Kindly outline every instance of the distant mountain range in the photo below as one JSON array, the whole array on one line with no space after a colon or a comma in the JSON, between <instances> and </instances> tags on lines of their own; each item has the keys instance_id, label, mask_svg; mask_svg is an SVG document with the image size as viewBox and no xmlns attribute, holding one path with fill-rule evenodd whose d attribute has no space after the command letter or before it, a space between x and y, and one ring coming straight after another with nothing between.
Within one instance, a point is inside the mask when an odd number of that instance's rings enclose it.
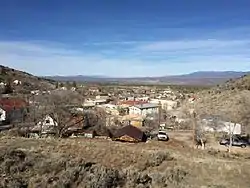
<instances>
[{"instance_id":1,"label":"distant mountain range","mask_svg":"<svg viewBox=\"0 0 250 188\"><path fill-rule=\"evenodd\" d=\"M180 75L167 76L157 77L141 77L119 78L112 77L98 76L86 76L82 75L72 76L49 76L45 78L47 78L59 81L69 81L86 82L105 83L109 82L116 83L147 83L162 84L183 85L214 85L222 83L230 79L232 79L239 78L245 75L250 74L250 72L246 72L226 71L219 72L215 71L204 71L202 72L196 72L188 74Z\"/></svg>"}]
</instances>

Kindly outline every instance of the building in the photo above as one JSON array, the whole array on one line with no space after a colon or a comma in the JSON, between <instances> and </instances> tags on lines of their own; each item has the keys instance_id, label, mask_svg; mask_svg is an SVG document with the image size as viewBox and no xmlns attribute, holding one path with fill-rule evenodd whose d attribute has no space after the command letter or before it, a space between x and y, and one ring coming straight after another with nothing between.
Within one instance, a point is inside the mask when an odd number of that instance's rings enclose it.
<instances>
[{"instance_id":1,"label":"building","mask_svg":"<svg viewBox=\"0 0 250 188\"><path fill-rule=\"evenodd\" d=\"M107 104L107 100L105 99L88 99L85 101L84 102L83 106L86 107L93 107L97 105L100 105Z\"/></svg>"},{"instance_id":2,"label":"building","mask_svg":"<svg viewBox=\"0 0 250 188\"><path fill-rule=\"evenodd\" d=\"M58 125L58 124L55 119L54 117L53 119L51 115L46 115L41 121L37 123L37 125L31 130L34 131L41 132L41 134L53 134L55 133L55 129Z\"/></svg>"},{"instance_id":3,"label":"building","mask_svg":"<svg viewBox=\"0 0 250 188\"><path fill-rule=\"evenodd\" d=\"M111 97L110 96L109 94L99 94L101 95L97 95L96 98L97 100L102 99L103 100L107 100Z\"/></svg>"},{"instance_id":4,"label":"building","mask_svg":"<svg viewBox=\"0 0 250 188\"><path fill-rule=\"evenodd\" d=\"M152 99L148 102L155 104L161 104L162 109L167 110L173 110L177 108L179 104L178 101L169 100L159 99Z\"/></svg>"},{"instance_id":5,"label":"building","mask_svg":"<svg viewBox=\"0 0 250 188\"><path fill-rule=\"evenodd\" d=\"M0 101L0 106L2 113L3 117L4 115L5 117L4 123L7 124L14 123L18 123L24 121L28 111L28 103L25 101L21 99L17 98L10 98L6 97L8 98L1 98ZM5 111L5 114L3 114L4 112L2 111Z\"/></svg>"},{"instance_id":6,"label":"building","mask_svg":"<svg viewBox=\"0 0 250 188\"><path fill-rule=\"evenodd\" d=\"M13 84L17 85L21 85L21 81L19 80L15 80L14 79Z\"/></svg>"},{"instance_id":7,"label":"building","mask_svg":"<svg viewBox=\"0 0 250 188\"><path fill-rule=\"evenodd\" d=\"M241 124L223 121L219 120L217 121L213 119L202 119L201 123L203 131L210 132L221 132L229 134L232 133L234 135L240 135L242 133L241 128Z\"/></svg>"},{"instance_id":8,"label":"building","mask_svg":"<svg viewBox=\"0 0 250 188\"><path fill-rule=\"evenodd\" d=\"M102 104L104 105L99 105L97 106L105 110L106 112L107 113L113 115L119 115L118 106L117 105L109 104Z\"/></svg>"},{"instance_id":9,"label":"building","mask_svg":"<svg viewBox=\"0 0 250 188\"><path fill-rule=\"evenodd\" d=\"M131 106L129 108L129 115L137 115L146 116L150 114L157 114L159 111L159 106L158 104L146 103L144 104L137 105Z\"/></svg>"},{"instance_id":10,"label":"building","mask_svg":"<svg viewBox=\"0 0 250 188\"><path fill-rule=\"evenodd\" d=\"M128 107L136 105L146 104L149 102L143 101L129 100L124 100L126 101L121 101L120 100L119 105L123 107Z\"/></svg>"},{"instance_id":11,"label":"building","mask_svg":"<svg viewBox=\"0 0 250 188\"><path fill-rule=\"evenodd\" d=\"M117 141L128 142L145 142L147 141L147 137L145 133L138 128L131 125L128 125L118 130L113 136L113 140Z\"/></svg>"},{"instance_id":12,"label":"building","mask_svg":"<svg viewBox=\"0 0 250 188\"><path fill-rule=\"evenodd\" d=\"M4 122L6 119L6 111L4 109L0 108L0 123Z\"/></svg>"},{"instance_id":13,"label":"building","mask_svg":"<svg viewBox=\"0 0 250 188\"><path fill-rule=\"evenodd\" d=\"M121 118L121 122L124 124L128 124L127 125L129 124L132 125L136 127L142 127L144 122L144 118L140 115L126 115Z\"/></svg>"}]
</instances>

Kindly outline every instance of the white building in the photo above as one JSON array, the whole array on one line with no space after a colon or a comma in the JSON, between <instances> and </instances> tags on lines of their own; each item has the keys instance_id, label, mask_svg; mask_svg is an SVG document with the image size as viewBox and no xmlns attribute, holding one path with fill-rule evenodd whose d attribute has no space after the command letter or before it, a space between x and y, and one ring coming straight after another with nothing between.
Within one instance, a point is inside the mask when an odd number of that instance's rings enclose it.
<instances>
[{"instance_id":1,"label":"white building","mask_svg":"<svg viewBox=\"0 0 250 188\"><path fill-rule=\"evenodd\" d=\"M161 104L162 108L163 109L168 110L172 110L177 108L178 107L178 103L179 102L170 100L158 99L152 99L148 102L155 104Z\"/></svg>"},{"instance_id":2,"label":"white building","mask_svg":"<svg viewBox=\"0 0 250 188\"><path fill-rule=\"evenodd\" d=\"M149 114L155 114L159 112L159 108L158 104L145 103L147 104L143 104L131 106L129 108L129 115L138 115L145 116Z\"/></svg>"},{"instance_id":3,"label":"white building","mask_svg":"<svg viewBox=\"0 0 250 188\"><path fill-rule=\"evenodd\" d=\"M4 109L0 108L0 122L7 120L6 119L6 111Z\"/></svg>"},{"instance_id":4,"label":"white building","mask_svg":"<svg viewBox=\"0 0 250 188\"><path fill-rule=\"evenodd\" d=\"M6 86L6 83L2 82L0 82L0 87L2 87Z\"/></svg>"},{"instance_id":5,"label":"white building","mask_svg":"<svg viewBox=\"0 0 250 188\"><path fill-rule=\"evenodd\" d=\"M34 90L30 92L32 93L30 94L35 95L39 95L40 91L38 90Z\"/></svg>"},{"instance_id":6,"label":"white building","mask_svg":"<svg viewBox=\"0 0 250 188\"><path fill-rule=\"evenodd\" d=\"M96 98L98 100L107 100L111 97L107 94L100 94L102 95L97 95Z\"/></svg>"},{"instance_id":7,"label":"white building","mask_svg":"<svg viewBox=\"0 0 250 188\"><path fill-rule=\"evenodd\" d=\"M46 115L44 119L42 121L38 122L36 128L40 129L41 131L41 133L46 133L55 131L54 130L54 128L58 126L58 124L50 115Z\"/></svg>"},{"instance_id":8,"label":"white building","mask_svg":"<svg viewBox=\"0 0 250 188\"><path fill-rule=\"evenodd\" d=\"M211 132L223 132L228 134L233 133L231 134L237 135L241 134L241 125L237 123L236 124L231 122L222 121L214 122L210 119L203 119L202 122L202 126L204 131Z\"/></svg>"},{"instance_id":9,"label":"white building","mask_svg":"<svg viewBox=\"0 0 250 188\"><path fill-rule=\"evenodd\" d=\"M136 100L148 102L150 99L151 98L146 96L144 97L140 97L136 99Z\"/></svg>"},{"instance_id":10,"label":"white building","mask_svg":"<svg viewBox=\"0 0 250 188\"><path fill-rule=\"evenodd\" d=\"M104 104L102 105L98 105L98 107L102 108L108 113L114 115L119 115L118 106L111 104Z\"/></svg>"},{"instance_id":11,"label":"white building","mask_svg":"<svg viewBox=\"0 0 250 188\"><path fill-rule=\"evenodd\" d=\"M19 80L15 80L14 79L13 84L17 85L21 85L21 81Z\"/></svg>"},{"instance_id":12,"label":"white building","mask_svg":"<svg viewBox=\"0 0 250 188\"><path fill-rule=\"evenodd\" d=\"M93 107L97 105L102 105L107 103L107 100L105 99L93 99L95 100L91 99L88 99L84 101L83 106L86 107Z\"/></svg>"}]
</instances>

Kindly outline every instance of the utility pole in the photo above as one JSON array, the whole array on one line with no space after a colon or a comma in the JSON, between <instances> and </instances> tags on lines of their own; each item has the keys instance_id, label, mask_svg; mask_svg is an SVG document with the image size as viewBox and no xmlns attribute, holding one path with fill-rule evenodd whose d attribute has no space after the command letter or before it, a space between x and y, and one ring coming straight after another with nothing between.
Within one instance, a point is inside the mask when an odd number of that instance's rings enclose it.
<instances>
[{"instance_id":1,"label":"utility pole","mask_svg":"<svg viewBox=\"0 0 250 188\"><path fill-rule=\"evenodd\" d=\"M196 141L196 126L197 128L196 114L194 110L191 114L193 122L193 145L195 149Z\"/></svg>"},{"instance_id":2,"label":"utility pole","mask_svg":"<svg viewBox=\"0 0 250 188\"><path fill-rule=\"evenodd\" d=\"M162 108L161 103L159 100L158 109L158 126L160 127L161 122L161 118Z\"/></svg>"}]
</instances>

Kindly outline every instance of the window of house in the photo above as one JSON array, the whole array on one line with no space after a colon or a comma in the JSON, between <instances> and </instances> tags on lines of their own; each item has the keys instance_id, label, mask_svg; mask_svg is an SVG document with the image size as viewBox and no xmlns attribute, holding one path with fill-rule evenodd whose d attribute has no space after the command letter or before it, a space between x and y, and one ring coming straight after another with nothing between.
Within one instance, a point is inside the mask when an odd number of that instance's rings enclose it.
<instances>
[{"instance_id":1,"label":"window of house","mask_svg":"<svg viewBox=\"0 0 250 188\"><path fill-rule=\"evenodd\" d=\"M46 120L45 122L46 124L50 123L50 120Z\"/></svg>"}]
</instances>

